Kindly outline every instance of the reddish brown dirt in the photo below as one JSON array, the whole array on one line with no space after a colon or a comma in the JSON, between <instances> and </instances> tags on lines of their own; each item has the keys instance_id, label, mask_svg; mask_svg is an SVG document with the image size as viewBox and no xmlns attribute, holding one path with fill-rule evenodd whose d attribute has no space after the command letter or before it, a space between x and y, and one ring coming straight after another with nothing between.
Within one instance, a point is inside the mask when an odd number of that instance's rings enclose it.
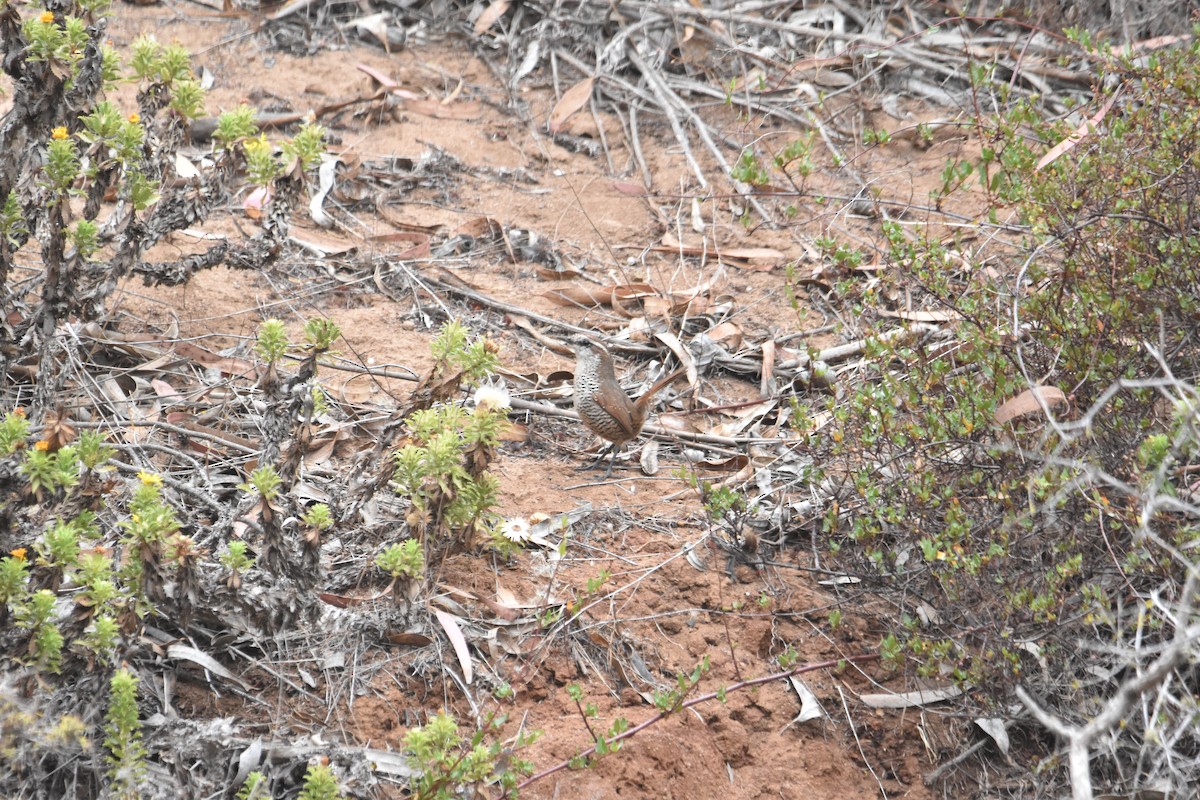
<instances>
[{"instance_id":1,"label":"reddish brown dirt","mask_svg":"<svg viewBox=\"0 0 1200 800\"><path fill-rule=\"evenodd\" d=\"M670 475L679 454L664 452L665 469L652 479L626 465L612 481L574 471L594 442L569 421L526 415L527 441L505 445L498 467L505 516L563 512L589 501L597 511L575 526L562 563L537 546L505 565L480 552L455 556L439 584L492 600L502 588L519 599L583 597L588 579L611 571L580 626L554 640L530 636L526 655L479 650L478 682L509 682L517 694L504 706L510 725L545 731L526 756L546 770L590 744L588 731L565 687L578 683L599 714L591 726L604 731L620 716L635 726L656 713L644 697L655 688L628 670L635 651L661 689L707 657L712 666L697 690L703 693L779 670L774 659L791 646L803 664L872 652L881 635L853 605L842 605L843 624L830 628L831 599L803 569L736 566L730 576L724 554L708 541L699 548L709 568L700 572L681 555L684 547L704 538L704 514L694 494ZM524 123L487 103L505 99L492 74L461 40L416 46L390 54L363 42L301 58L266 50L252 17L218 18L203 6L172 0L163 6L120 6L111 38L122 49L141 31L186 44L216 79L207 104L212 113L246 100L261 107L300 110L376 91L357 64L365 64L438 102L463 82L461 98L480 104L478 119L443 119L366 104L322 121L345 159L417 158L431 146L459 158L465 170L444 190L418 189L389 199L387 216L339 211L342 229L319 234L388 256L406 247L369 240L406 223L455 227L480 216L539 233L604 283L647 281L664 290L685 289L713 278L712 268L646 250L668 233L699 242L691 227L690 174L665 125L651 128L643 144L655 179L651 197L630 197L615 186L603 160L567 152L546 137L544 122L555 98L538 79L520 93L534 123ZM789 726L801 705L787 682L774 682L697 706L647 730L589 770L558 772L528 787L527 796L543 798L657 798L928 797L921 775L930 767L912 714L870 711L856 698L884 683L905 688L876 663L805 674L829 718ZM149 289L130 283L120 301L129 326L196 339L212 350L246 339L267 316L283 317L296 329L304 318L328 314L345 332L344 356L372 366L428 367L430 331L413 306L435 307L428 294L380 294L372 275L349 273L335 262L306 268L306 279L289 279L284 268L256 274L217 268L176 289ZM383 650L361 656L389 662L351 702L276 706L272 732L319 731L327 738L398 749L407 728L446 706L466 721L471 710L456 687L431 671L408 673L400 652ZM877 225L841 202L801 208L803 224L781 230L741 226L729 201L716 197L701 204L710 245L774 247L805 268L812 266L812 236L866 237ZM408 265L414 270L450 269L486 296L575 324L612 329L629 322L608 312L562 308L541 295L553 286L530 263L511 263L499 247L485 257ZM788 306L782 263L769 270L725 270L718 293L732 299L732 319L754 342L831 322L801 291L799 312ZM958 139L942 134L929 151L901 142L885 152L849 152L856 170L900 198L923 197ZM573 364L494 312L443 298L453 312L486 324L501 344L504 366L518 374L572 369ZM395 409L411 385L334 372L326 380L348 400ZM621 182L636 181L619 123L601 113ZM702 389L715 403L756 396L756 386L724 379ZM236 208L203 226L209 232L241 236L255 225ZM901 128L917 122L849 109L841 124ZM810 542L801 535L773 554L784 565L809 565ZM714 118L728 136L747 141L763 132L719 109ZM165 258L196 245L177 235L155 254ZM813 182L834 196L848 191L821 169ZM201 716L216 710L192 690L185 705ZM844 340L836 330L803 342L818 348ZM575 134L596 129L589 113L572 119Z\"/></svg>"}]
</instances>

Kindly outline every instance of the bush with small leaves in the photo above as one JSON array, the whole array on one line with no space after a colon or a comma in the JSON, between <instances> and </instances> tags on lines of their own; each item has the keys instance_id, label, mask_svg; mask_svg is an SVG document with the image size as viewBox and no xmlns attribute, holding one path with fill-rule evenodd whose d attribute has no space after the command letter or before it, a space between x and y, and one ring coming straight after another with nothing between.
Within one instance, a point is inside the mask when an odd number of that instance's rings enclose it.
<instances>
[{"instance_id":1,"label":"bush with small leaves","mask_svg":"<svg viewBox=\"0 0 1200 800\"><path fill-rule=\"evenodd\" d=\"M1075 127L1057 118L1044 119L1034 101L998 94L1001 116L978 120L978 155L948 162L936 205L969 188L986 198L980 220L1015 220L993 235L1018 234L986 256L943 230L884 222L889 266L877 284L876 303L894 296L949 321L941 339L911 335L868 338L861 379L834 409L820 458L826 475L841 476L842 490L823 518L823 529L841 562L877 573L879 591L895 591L899 610L881 647L885 662L923 677L988 689L972 700L1005 709L1017 682L1028 684L1069 719L1080 712L1080 690L1103 665L1117 671L1149 660L1173 632L1177 601L1170 601L1155 624L1129 610L1128 598L1176 598L1194 564L1200 520L1178 477L1193 473L1200 443L1191 408L1200 376L1200 345L1195 336L1200 260L1193 206L1200 173L1200 45L1192 41L1142 59L1097 48L1090 54L1107 74L1097 78L1106 114L1075 147L1043 160L1053 143L1065 141ZM1114 744L1101 768L1117 785L1147 764L1179 764L1143 741L1123 753ZM1189 725L1168 701L1141 716L1158 728ZM1014 416L1002 412L1023 396L1034 411ZM973 85L993 85L981 64L969 70ZM1182 696L1195 694L1194 675L1177 674ZM828 242L823 248L835 262L843 257ZM1149 731L1134 719L1121 724Z\"/></svg>"},{"instance_id":2,"label":"bush with small leaves","mask_svg":"<svg viewBox=\"0 0 1200 800\"><path fill-rule=\"evenodd\" d=\"M468 738L461 736L455 719L447 713L438 713L425 725L409 730L404 739L405 750L418 771L409 788L414 800L455 800L462 792L475 793L495 784L502 792L495 797L517 797L515 788L521 777L532 774L532 764L514 754L536 741L540 733L522 731L508 749L498 741L485 743L487 735L496 733L506 721L497 716Z\"/></svg>"}]
</instances>

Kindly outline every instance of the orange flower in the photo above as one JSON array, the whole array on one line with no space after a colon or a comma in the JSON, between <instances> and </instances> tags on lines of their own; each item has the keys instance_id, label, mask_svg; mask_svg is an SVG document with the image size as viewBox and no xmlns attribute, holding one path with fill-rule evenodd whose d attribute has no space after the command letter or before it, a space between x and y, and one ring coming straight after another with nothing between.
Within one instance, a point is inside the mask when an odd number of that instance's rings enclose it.
<instances>
[{"instance_id":1,"label":"orange flower","mask_svg":"<svg viewBox=\"0 0 1200 800\"><path fill-rule=\"evenodd\" d=\"M136 124L140 122L140 115L136 112L128 115L128 121L133 124Z\"/></svg>"},{"instance_id":2,"label":"orange flower","mask_svg":"<svg viewBox=\"0 0 1200 800\"><path fill-rule=\"evenodd\" d=\"M43 11L39 17L39 21L44 24L50 24L55 21L55 17L52 11Z\"/></svg>"},{"instance_id":3,"label":"orange flower","mask_svg":"<svg viewBox=\"0 0 1200 800\"><path fill-rule=\"evenodd\" d=\"M44 452L49 450L50 446L50 442L47 440L38 440L34 446L35 450Z\"/></svg>"},{"instance_id":4,"label":"orange flower","mask_svg":"<svg viewBox=\"0 0 1200 800\"><path fill-rule=\"evenodd\" d=\"M56 140L63 140L69 137L66 126L57 126L52 131L52 138Z\"/></svg>"},{"instance_id":5,"label":"orange flower","mask_svg":"<svg viewBox=\"0 0 1200 800\"><path fill-rule=\"evenodd\" d=\"M24 561L26 558L27 549L23 547L10 551L10 555L14 558L20 561Z\"/></svg>"}]
</instances>

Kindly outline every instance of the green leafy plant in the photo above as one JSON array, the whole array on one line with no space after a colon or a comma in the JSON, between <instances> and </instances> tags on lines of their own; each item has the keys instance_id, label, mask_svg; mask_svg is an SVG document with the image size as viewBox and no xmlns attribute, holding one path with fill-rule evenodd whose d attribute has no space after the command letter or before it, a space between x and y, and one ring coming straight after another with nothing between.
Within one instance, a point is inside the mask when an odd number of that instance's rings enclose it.
<instances>
[{"instance_id":1,"label":"green leafy plant","mask_svg":"<svg viewBox=\"0 0 1200 800\"><path fill-rule=\"evenodd\" d=\"M871 301L877 305L903 295L905 306L945 320L944 340L890 334L868 337L860 379L831 411L831 423L814 443L826 475L841 475L841 489L823 517L822 529L840 564L873 574L893 600L910 590L937 601L899 601L879 645L884 662L904 673L988 689L986 701L1003 708L1020 682L1070 720L1079 716L1081 683L1049 681L1045 676L1084 676L1103 663L1115 670L1148 663L1170 637L1172 609L1155 622L1122 610L1128 597L1177 597L1191 569L1199 527L1192 506L1180 503L1180 477L1194 471L1198 445L1192 409L1200 355L1194 336L1200 247L1189 213L1200 171L1200 100L1194 91L1200 48L1191 42L1141 61L1100 48L1091 54L1102 67L1100 106L1082 142L1070 138L1076 124L1045 116L1032 98L1017 98L993 82L989 65L972 65L969 79L1003 113L976 119L978 148L947 163L935 205L968 189L985 203L977 218L1004 246L977 249L952 229L882 223L888 267ZM1136 733L1113 729L1111 747L1092 766L1122 786L1131 765L1171 761L1142 736L1149 729L1127 716ZM1157 731L1186 723L1167 704L1144 712ZM829 241L818 244L836 264L853 267L852 253ZM1192 677L1178 674L1185 695L1195 687ZM1079 642L1102 642L1081 659Z\"/></svg>"},{"instance_id":2,"label":"green leafy plant","mask_svg":"<svg viewBox=\"0 0 1200 800\"><path fill-rule=\"evenodd\" d=\"M29 649L32 656L32 662L40 669L52 672L59 670L63 648L64 638L55 620L55 593L46 589L41 589L27 596L23 602L14 609L14 617L18 626L30 631L30 640Z\"/></svg>"},{"instance_id":3,"label":"green leafy plant","mask_svg":"<svg viewBox=\"0 0 1200 800\"><path fill-rule=\"evenodd\" d=\"M246 778L242 786L238 791L236 795L237 800L263 800L270 797L268 793L268 782L264 774L258 771L253 771Z\"/></svg>"},{"instance_id":4,"label":"green leafy plant","mask_svg":"<svg viewBox=\"0 0 1200 800\"><path fill-rule=\"evenodd\" d=\"M396 452L393 479L397 491L410 502L406 522L413 537L425 542L426 558L439 560L444 554L471 546L479 533L490 537L499 524L492 509L497 503L498 481L488 472L502 433L508 428L506 403L480 402L472 409L445 402L412 412L405 420L412 440ZM495 348L486 339L468 343L464 329L456 323L448 323L430 347L437 361L430 379L453 372L448 384L455 385L461 380L478 381L496 369ZM448 379L441 377L443 387Z\"/></svg>"},{"instance_id":5,"label":"green leafy plant","mask_svg":"<svg viewBox=\"0 0 1200 800\"><path fill-rule=\"evenodd\" d=\"M137 704L137 678L126 669L119 669L113 674L110 684L110 695L106 718L104 745L108 751L107 761L109 765L108 774L112 796L130 800L136 800L141 797L146 771L145 758L146 754Z\"/></svg>"},{"instance_id":6,"label":"green leafy plant","mask_svg":"<svg viewBox=\"0 0 1200 800\"><path fill-rule=\"evenodd\" d=\"M273 318L264 321L260 326L258 337L255 347L256 352L269 364L275 364L285 355L290 345L285 327L282 321Z\"/></svg>"},{"instance_id":7,"label":"green leafy plant","mask_svg":"<svg viewBox=\"0 0 1200 800\"><path fill-rule=\"evenodd\" d=\"M488 735L498 732L504 723L503 717L492 717L488 723L469 737L460 736L456 721L447 713L438 713L425 725L409 730L404 739L405 750L420 772L409 787L416 800L455 800L462 791L481 791L484 786L494 786L501 791L496 797L516 797L516 787L521 778L532 773L534 766L517 753L537 740L541 733L522 731L508 747L498 741L486 742Z\"/></svg>"},{"instance_id":8,"label":"green leafy plant","mask_svg":"<svg viewBox=\"0 0 1200 800\"><path fill-rule=\"evenodd\" d=\"M80 474L80 464L75 449L69 446L61 448L56 452L51 452L48 447L48 443L43 440L36 443L34 447L26 451L20 471L29 481L30 489L35 495L40 497L73 487L78 482Z\"/></svg>"},{"instance_id":9,"label":"green leafy plant","mask_svg":"<svg viewBox=\"0 0 1200 800\"><path fill-rule=\"evenodd\" d=\"M25 446L29 431L29 423L24 414L14 411L10 411L5 415L3 420L0 424L0 455L7 456L12 454L17 450Z\"/></svg>"},{"instance_id":10,"label":"green leafy plant","mask_svg":"<svg viewBox=\"0 0 1200 800\"><path fill-rule=\"evenodd\" d=\"M425 561L420 542L414 539L410 539L403 542L390 545L384 552L377 556L375 562L378 567L391 575L392 579L403 578L419 579L424 575Z\"/></svg>"},{"instance_id":11,"label":"green leafy plant","mask_svg":"<svg viewBox=\"0 0 1200 800\"><path fill-rule=\"evenodd\" d=\"M305 774L303 787L297 800L344 800L340 793L337 780L331 769L323 764L313 764L308 767Z\"/></svg>"},{"instance_id":12,"label":"green leafy plant","mask_svg":"<svg viewBox=\"0 0 1200 800\"><path fill-rule=\"evenodd\" d=\"M241 576L253 566L255 560L248 556L246 542L239 540L232 540L227 543L225 552L220 555L220 563L231 572L226 584L232 589L238 589L241 585Z\"/></svg>"},{"instance_id":13,"label":"green leafy plant","mask_svg":"<svg viewBox=\"0 0 1200 800\"><path fill-rule=\"evenodd\" d=\"M179 529L180 523L175 511L161 495L162 477L152 473L141 472L129 505L129 516L117 524L125 531L122 540L127 552L121 571L121 579L126 585L137 586L138 601L151 607L166 600L163 563L168 538Z\"/></svg>"},{"instance_id":14,"label":"green leafy plant","mask_svg":"<svg viewBox=\"0 0 1200 800\"><path fill-rule=\"evenodd\" d=\"M29 593L28 581L29 577L29 563L26 558L26 552L25 548L20 548L0 559L0 621L6 619L10 609L15 604L24 603Z\"/></svg>"}]
</instances>

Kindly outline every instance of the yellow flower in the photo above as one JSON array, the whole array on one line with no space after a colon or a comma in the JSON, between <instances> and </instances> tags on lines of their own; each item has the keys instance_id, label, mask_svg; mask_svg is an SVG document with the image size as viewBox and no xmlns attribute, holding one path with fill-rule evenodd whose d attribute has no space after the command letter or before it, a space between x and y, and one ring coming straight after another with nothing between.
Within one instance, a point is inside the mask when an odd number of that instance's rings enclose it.
<instances>
[{"instance_id":1,"label":"yellow flower","mask_svg":"<svg viewBox=\"0 0 1200 800\"><path fill-rule=\"evenodd\" d=\"M44 24L50 24L55 21L55 17L52 11L43 11L39 17L39 21Z\"/></svg>"},{"instance_id":2,"label":"yellow flower","mask_svg":"<svg viewBox=\"0 0 1200 800\"><path fill-rule=\"evenodd\" d=\"M10 555L17 560L24 561L26 558L27 549L23 547L10 551Z\"/></svg>"},{"instance_id":3,"label":"yellow flower","mask_svg":"<svg viewBox=\"0 0 1200 800\"><path fill-rule=\"evenodd\" d=\"M48 440L38 440L34 446L35 450L44 452L49 450L50 444Z\"/></svg>"},{"instance_id":4,"label":"yellow flower","mask_svg":"<svg viewBox=\"0 0 1200 800\"><path fill-rule=\"evenodd\" d=\"M66 126L57 126L52 131L52 138L56 140L63 140L69 137Z\"/></svg>"},{"instance_id":5,"label":"yellow flower","mask_svg":"<svg viewBox=\"0 0 1200 800\"><path fill-rule=\"evenodd\" d=\"M133 124L136 124L140 122L140 114L136 113L131 113L128 117L128 121Z\"/></svg>"},{"instance_id":6,"label":"yellow flower","mask_svg":"<svg viewBox=\"0 0 1200 800\"><path fill-rule=\"evenodd\" d=\"M157 474L142 471L138 473L139 480L145 485L161 485L163 481L162 477Z\"/></svg>"}]
</instances>

